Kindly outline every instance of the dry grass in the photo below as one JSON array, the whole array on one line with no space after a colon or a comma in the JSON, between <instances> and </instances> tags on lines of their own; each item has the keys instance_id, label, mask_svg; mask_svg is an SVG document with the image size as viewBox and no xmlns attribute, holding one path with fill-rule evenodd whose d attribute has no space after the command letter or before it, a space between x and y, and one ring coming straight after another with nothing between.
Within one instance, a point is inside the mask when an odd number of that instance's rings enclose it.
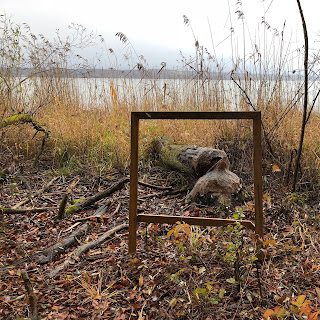
<instances>
[{"instance_id":1,"label":"dry grass","mask_svg":"<svg viewBox=\"0 0 320 320\"><path fill-rule=\"evenodd\" d=\"M154 79L147 68L147 62L137 55L129 40L121 33L120 39L129 48L125 55L126 65L140 75L140 79L133 79L130 71L126 78L94 78L80 79L71 74L60 73L77 56L71 43L68 51L55 51L56 39L51 42L41 38L36 40L27 26L19 29L25 37L15 51L2 52L1 66L9 66L3 74L0 84L0 120L17 112L33 113L39 121L47 125L51 133L46 145L47 159L51 158L54 166L75 168L84 163L97 167L115 167L125 172L129 166L130 134L130 111L194 111L261 110L265 134L272 147L273 153L265 146L265 165L276 163L282 169L284 178L291 175L294 152L298 145L301 123L302 88L303 80L295 70L291 59L299 61L298 50L292 50L292 43L287 44L277 31L272 37L271 46L266 52L267 43L249 43L255 52L243 58L233 47L232 67L223 68L224 62L220 62L197 42L194 57L188 58L181 56L183 67L177 71L177 80ZM180 143L227 148L233 162L249 162L247 149L250 148L252 131L248 122L244 121L142 121L140 136L141 155L146 156L147 147L154 137L166 135ZM24 125L12 126L2 130L1 148L9 160L15 158L33 158L38 152L42 137L40 133L33 139L34 130ZM319 178L319 116L315 113L308 122L300 174L304 183L310 184ZM28 63L39 73L30 77L20 88L22 77L14 73L16 69ZM1 40L1 44L9 46L18 36L9 32L13 24L4 17L1 21L2 28L9 31ZM90 35L84 36L86 31L77 25L75 36L86 40L82 45L89 45L94 38ZM52 70L52 65L47 65L48 57L53 58L58 69ZM317 55L309 64L314 72L317 68ZM18 61L11 65L12 57L22 55L24 60ZM316 93L317 84L315 79L309 102ZM264 21L264 32L271 32L271 27ZM38 57L34 56L35 49L42 54ZM63 48L63 40L59 39L59 46ZM162 75L153 72L157 79ZM189 19L184 22L191 27ZM116 60L121 60L111 51ZM84 71L88 66L82 65Z\"/></svg>"},{"instance_id":2,"label":"dry grass","mask_svg":"<svg viewBox=\"0 0 320 320\"><path fill-rule=\"evenodd\" d=\"M210 102L210 98L205 95L200 98L208 102L198 106L192 99L194 92L185 91L183 97L185 104L163 105L155 99L156 89L149 95L143 97L143 102L136 96L140 93L141 87L134 88L132 84L130 90L123 96L118 95L115 87L110 86L105 98L109 98L104 107L93 105L98 101L93 97L89 102L90 108L80 99L77 91L69 91L67 96L61 95L40 111L37 115L39 121L46 124L50 130L51 136L46 146L47 154L51 155L58 166L65 166L70 160L95 166L108 166L124 170L128 169L130 154L130 112L136 110L170 111L177 110L191 111L228 110L227 105L219 106ZM162 120L158 121L142 121L140 132L141 155L145 155L144 151L154 137L166 135L181 143L218 147L225 143L231 146L237 141L251 141L251 132L250 123L243 121ZM293 108L284 118L278 127L268 135L276 157L272 159L266 150L265 156L271 161L276 162L285 169L289 166L291 152L298 144L301 114L297 108ZM2 147L6 146L10 152L28 157L34 157L41 142L41 133L36 139L32 139L34 131L25 124L15 127L11 127L2 132ZM302 167L304 176L310 171L313 175L319 164L319 118L315 113L307 127ZM279 120L287 105L286 101L281 101L281 95L271 102L259 100L259 108L262 112L265 131L269 132ZM251 109L243 102L236 109L245 110ZM232 150L237 154L242 150ZM219 85L212 81L213 87ZM136 100L137 106L132 102ZM122 80L124 85L126 80Z\"/></svg>"}]
</instances>

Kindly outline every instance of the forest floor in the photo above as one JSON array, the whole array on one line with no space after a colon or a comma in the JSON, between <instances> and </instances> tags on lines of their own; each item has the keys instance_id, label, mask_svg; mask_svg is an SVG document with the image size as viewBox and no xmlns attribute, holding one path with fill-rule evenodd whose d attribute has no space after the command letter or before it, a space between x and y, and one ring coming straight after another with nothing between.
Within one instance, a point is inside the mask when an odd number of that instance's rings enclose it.
<instances>
[{"instance_id":1,"label":"forest floor","mask_svg":"<svg viewBox=\"0 0 320 320\"><path fill-rule=\"evenodd\" d=\"M113 234L100 244L77 257L74 250L79 246L95 240L116 226L128 223L129 183L125 183L121 188L93 205L61 220L57 219L58 206L70 185L75 182L69 200L89 197L107 189L124 177L116 171L100 174L86 167L66 177L49 166L36 169L27 164L9 167L7 174L0 179L0 208L11 208L45 186L51 179L56 178L50 187L24 204L22 208L50 208L42 212L10 213L0 212L0 319L31 318L33 308L21 275L21 270L26 270L33 286L39 319L256 319L320 319L320 222L318 206L307 205L303 195L290 193L284 188L264 191L265 237L263 250L265 258L261 266L256 260L255 238L253 233L240 227L212 228L195 227L186 224L168 225L139 224L136 255L128 255L128 230L126 226ZM174 190L179 190L187 183L180 174L153 166L139 177L150 186L139 184L139 213L231 218L235 213L248 219L254 220L254 208L250 199L239 207L218 208L184 203L185 193L172 194ZM60 242L86 223L89 227L84 234L76 237L76 241L67 249L46 262L40 263L36 258L38 253ZM104 204L109 204L103 216L99 218L92 215ZM62 269L58 268L69 259L69 263ZM155 186L168 187L162 190ZM53 276L53 270L60 270Z\"/></svg>"}]
</instances>

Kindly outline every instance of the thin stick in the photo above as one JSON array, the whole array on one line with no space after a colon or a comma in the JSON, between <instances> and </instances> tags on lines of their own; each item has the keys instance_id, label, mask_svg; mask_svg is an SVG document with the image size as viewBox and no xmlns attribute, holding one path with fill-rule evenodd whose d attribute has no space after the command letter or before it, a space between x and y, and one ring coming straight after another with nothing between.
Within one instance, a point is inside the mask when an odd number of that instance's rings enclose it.
<instances>
[{"instance_id":1,"label":"thin stick","mask_svg":"<svg viewBox=\"0 0 320 320\"><path fill-rule=\"evenodd\" d=\"M151 184L146 182L140 181L138 181L138 184L148 187L160 190L172 190L173 188L171 187L159 186Z\"/></svg>"},{"instance_id":2,"label":"thin stick","mask_svg":"<svg viewBox=\"0 0 320 320\"><path fill-rule=\"evenodd\" d=\"M23 205L31 201L32 199L41 195L49 189L54 182L60 178L61 177L55 177L47 183L47 185L43 188L29 195L28 198L23 200L12 207L12 209L15 209L22 206Z\"/></svg>"},{"instance_id":3,"label":"thin stick","mask_svg":"<svg viewBox=\"0 0 320 320\"><path fill-rule=\"evenodd\" d=\"M23 280L25 288L27 292L29 302L30 310L30 315L32 320L39 320L38 315L37 302L37 298L35 294L29 277L27 271L23 270L21 270L21 276Z\"/></svg>"}]
</instances>

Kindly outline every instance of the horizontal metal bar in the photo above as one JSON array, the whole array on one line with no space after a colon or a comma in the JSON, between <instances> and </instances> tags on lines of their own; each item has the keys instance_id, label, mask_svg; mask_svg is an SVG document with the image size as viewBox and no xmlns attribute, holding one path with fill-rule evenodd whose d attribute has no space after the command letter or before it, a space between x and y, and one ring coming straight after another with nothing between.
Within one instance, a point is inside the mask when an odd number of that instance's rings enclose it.
<instances>
[{"instance_id":1,"label":"horizontal metal bar","mask_svg":"<svg viewBox=\"0 0 320 320\"><path fill-rule=\"evenodd\" d=\"M227 120L238 119L255 119L260 113L260 111L255 111L239 112L235 111L221 112L155 112L132 112L132 116L136 117L139 119L201 119L205 120L212 119L223 119Z\"/></svg>"},{"instance_id":2,"label":"horizontal metal bar","mask_svg":"<svg viewBox=\"0 0 320 320\"><path fill-rule=\"evenodd\" d=\"M241 220L241 221L233 219L208 218L198 217L175 216L161 215L137 214L137 222L157 223L161 223L174 224L179 221L181 222L183 221L191 225L208 226L221 226L234 225L238 221L245 227L254 231L256 226L249 220Z\"/></svg>"}]
</instances>

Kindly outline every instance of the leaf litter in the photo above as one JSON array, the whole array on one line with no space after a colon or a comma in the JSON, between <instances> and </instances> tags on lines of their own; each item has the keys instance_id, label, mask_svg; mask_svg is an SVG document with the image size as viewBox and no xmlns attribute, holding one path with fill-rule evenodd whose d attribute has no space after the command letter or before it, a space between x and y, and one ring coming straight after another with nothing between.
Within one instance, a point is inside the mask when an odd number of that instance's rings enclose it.
<instances>
[{"instance_id":1,"label":"leaf litter","mask_svg":"<svg viewBox=\"0 0 320 320\"><path fill-rule=\"evenodd\" d=\"M72 253L76 247L97 239L107 231L118 225L128 222L129 184L125 185L109 197L100 201L96 204L62 220L57 220L58 205L72 180L79 179L69 200L86 198L104 190L119 180L122 176L115 172L108 173L107 178L88 171L86 175L58 178L48 190L32 199L25 207L53 207L48 211L39 213L11 214L1 214L0 247L0 318L5 319L16 319L30 316L29 304L20 274L22 268L27 271L37 297L38 311L41 319L245 319L302 319L306 317L317 319L320 303L320 259L319 212L317 208L303 205L285 190L269 190L265 194L265 216L264 263L257 269L253 232L238 228L206 228L179 224L172 226L167 225L139 224L136 255L128 256L128 229L117 232L104 242L76 259L54 278L49 278L50 272L64 262ZM177 173L168 173L158 168L144 176L150 185L139 185L139 212L146 213L231 218L236 209L241 211L247 219L253 219L253 208L250 202L244 203L240 208L217 208L185 204L183 193L171 197L167 191L152 190L152 184L165 186L174 190L181 188ZM38 171L28 171L27 184L15 183L9 180L1 182L1 207L11 207L27 198L31 191L39 190L52 179L52 170ZM50 262L41 265L32 260L35 254L61 241L84 223L90 223L91 229L76 240L75 244ZM100 220L93 213L108 200L112 203Z\"/></svg>"}]
</instances>

